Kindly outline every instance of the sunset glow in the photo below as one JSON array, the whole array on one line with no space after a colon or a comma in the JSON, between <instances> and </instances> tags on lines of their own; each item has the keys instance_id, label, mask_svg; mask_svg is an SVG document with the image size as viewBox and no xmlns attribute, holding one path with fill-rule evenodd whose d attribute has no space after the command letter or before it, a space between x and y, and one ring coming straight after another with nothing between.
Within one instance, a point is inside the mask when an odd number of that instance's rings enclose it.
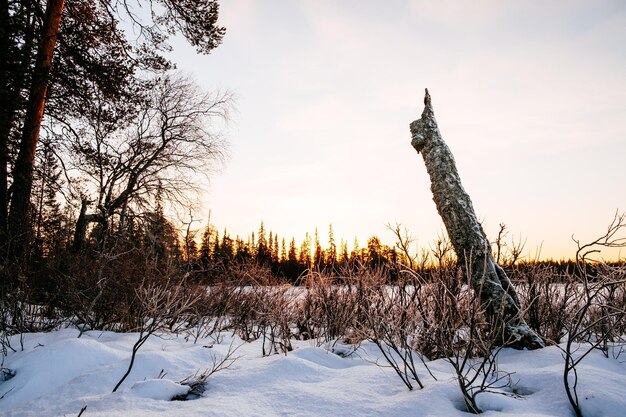
<instances>
[{"instance_id":1,"label":"sunset glow","mask_svg":"<svg viewBox=\"0 0 626 417\"><path fill-rule=\"evenodd\" d=\"M235 0L221 3L220 18L228 30L222 45L208 56L197 56L181 41L171 56L205 88L233 90L238 104L227 133L232 143L230 160L222 172L213 177L202 212L211 211L211 223L243 238L264 222L267 229L299 242L317 227L324 245L332 223L337 242L343 237L351 248L356 235L363 246L371 235L378 235L386 243L394 243L384 224L400 222L416 235L421 246L428 247L444 229L432 200L424 164L411 147L408 125L421 114L424 87L429 88L442 134L454 154L463 183L490 238L494 239L500 223L507 224L510 238L526 240L525 258L570 258L576 253L572 233L584 242L604 233L616 210L626 210L626 163L626 6L620 1L495 2L359 1L270 1ZM618 251L601 253L602 257L617 258Z\"/></svg>"}]
</instances>

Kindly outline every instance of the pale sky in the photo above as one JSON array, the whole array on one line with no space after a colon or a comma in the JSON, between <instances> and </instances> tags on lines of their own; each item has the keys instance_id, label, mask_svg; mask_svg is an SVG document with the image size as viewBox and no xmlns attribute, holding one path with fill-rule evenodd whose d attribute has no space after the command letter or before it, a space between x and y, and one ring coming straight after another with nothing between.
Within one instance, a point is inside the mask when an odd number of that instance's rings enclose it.
<instances>
[{"instance_id":1,"label":"pale sky","mask_svg":"<svg viewBox=\"0 0 626 417\"><path fill-rule=\"evenodd\" d=\"M491 241L500 223L506 223L513 237L527 240L524 256L534 258L541 245L541 258L574 256L573 234L585 241L603 234L616 209L626 209L626 1L613 1L282 1L222 0L219 21L228 29L223 44L209 56L195 56L192 49L176 42L173 57L181 70L192 73L202 87L228 89L235 93L237 109L227 133L232 144L230 160L222 171L211 178L204 211L211 210L211 223L245 237L262 222L281 237L296 237L298 246L305 233L318 227L323 245L331 222L337 239L346 238L350 248L356 235L364 246L368 237L375 234L388 244L394 243L384 224L400 222L418 237L419 244L428 247L444 229L430 194L430 182L421 157L410 146L409 123L421 115L424 87L429 89L442 135L454 154L463 184Z\"/></svg>"}]
</instances>

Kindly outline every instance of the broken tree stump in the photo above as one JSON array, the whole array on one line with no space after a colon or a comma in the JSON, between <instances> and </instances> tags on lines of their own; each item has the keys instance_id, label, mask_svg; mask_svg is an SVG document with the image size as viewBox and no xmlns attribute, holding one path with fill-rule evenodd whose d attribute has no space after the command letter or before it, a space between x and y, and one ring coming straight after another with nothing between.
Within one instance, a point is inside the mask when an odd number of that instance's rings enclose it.
<instances>
[{"instance_id":1,"label":"broken tree stump","mask_svg":"<svg viewBox=\"0 0 626 417\"><path fill-rule=\"evenodd\" d=\"M426 90L424 101L425 106L421 118L409 124L412 137L411 144L417 152L422 154L431 182L431 189L438 212L442 219L457 256L458 261L465 275L470 277L473 289L480 294L480 298L493 331L497 332L503 343L511 347L533 349L545 346L542 339L527 325L522 316L520 305L515 289L505 272L494 260L489 242L475 213L469 196L463 188L451 151L443 140L438 128L428 90Z\"/></svg>"}]
</instances>

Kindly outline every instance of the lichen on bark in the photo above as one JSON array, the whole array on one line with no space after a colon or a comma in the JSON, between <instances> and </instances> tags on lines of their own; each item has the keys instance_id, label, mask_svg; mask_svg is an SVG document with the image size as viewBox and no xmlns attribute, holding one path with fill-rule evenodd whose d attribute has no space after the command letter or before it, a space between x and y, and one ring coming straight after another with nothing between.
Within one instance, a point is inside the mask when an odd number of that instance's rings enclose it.
<instances>
[{"instance_id":1,"label":"lichen on bark","mask_svg":"<svg viewBox=\"0 0 626 417\"><path fill-rule=\"evenodd\" d=\"M437 209L443 221L461 267L465 275L470 277L473 289L480 294L480 298L493 331L497 332L503 343L511 347L533 349L545 346L542 339L525 323L515 289L504 270L495 262L488 241L480 223L477 218L470 198L463 188L452 153L444 141L439 131L428 90L426 90L424 101L425 107L420 119L416 120L410 124L412 139L411 143L415 150L422 155L431 181L431 189Z\"/></svg>"}]
</instances>

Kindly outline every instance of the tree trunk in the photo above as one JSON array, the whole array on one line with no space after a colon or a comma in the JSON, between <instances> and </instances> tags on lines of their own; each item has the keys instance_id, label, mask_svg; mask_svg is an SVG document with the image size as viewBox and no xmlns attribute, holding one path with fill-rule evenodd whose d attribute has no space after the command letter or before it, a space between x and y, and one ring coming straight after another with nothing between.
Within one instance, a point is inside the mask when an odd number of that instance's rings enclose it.
<instances>
[{"instance_id":1,"label":"tree trunk","mask_svg":"<svg viewBox=\"0 0 626 417\"><path fill-rule=\"evenodd\" d=\"M81 204L80 212L75 225L74 237L72 245L72 250L75 252L79 252L84 248L86 236L87 228L90 223L99 223L105 231L108 223L107 219L104 215L98 214L86 214L87 209L92 202L83 198Z\"/></svg>"},{"instance_id":2,"label":"tree trunk","mask_svg":"<svg viewBox=\"0 0 626 417\"><path fill-rule=\"evenodd\" d=\"M502 342L513 347L534 349L544 346L543 341L525 322L522 315L519 301L514 288L504 270L494 261L488 240L475 214L470 198L462 186L452 153L441 137L434 114L429 93L426 89L424 110L420 119L411 123L412 145L423 157L431 182L431 189L437 209L444 223L456 253L460 265L466 275L470 277L473 288L478 292L492 329L500 334Z\"/></svg>"},{"instance_id":3,"label":"tree trunk","mask_svg":"<svg viewBox=\"0 0 626 417\"><path fill-rule=\"evenodd\" d=\"M4 243L7 226L8 204L8 170L9 156L8 152L9 134L12 121L11 108L10 104L12 99L9 84L10 63L9 54L11 40L10 39L10 27L9 6L7 0L0 0L0 57L4 57L0 63L0 237Z\"/></svg>"},{"instance_id":4,"label":"tree trunk","mask_svg":"<svg viewBox=\"0 0 626 417\"><path fill-rule=\"evenodd\" d=\"M22 108L23 102L21 91L30 70L30 55L35 35L35 25L33 21L33 4L23 5L24 9L19 12L24 14L24 26L19 28L12 22L9 13L9 4L7 0L0 0L0 57L4 57L0 61L0 113L0 241L5 243L0 245L0 250L7 248L8 208L12 190L8 186L8 169L10 165L9 146L11 132L16 118L16 112ZM23 38L18 46L15 39L20 37L16 32L23 30Z\"/></svg>"},{"instance_id":5,"label":"tree trunk","mask_svg":"<svg viewBox=\"0 0 626 417\"><path fill-rule=\"evenodd\" d=\"M11 253L16 259L20 259L24 254L28 242L29 218L29 207L33 178L33 172L35 155L44 108L50 70L60 22L64 5L64 0L48 0L46 10L41 38L38 49L29 97L27 104L19 151L13 171L13 188L8 223L9 234L12 241Z\"/></svg>"}]
</instances>

